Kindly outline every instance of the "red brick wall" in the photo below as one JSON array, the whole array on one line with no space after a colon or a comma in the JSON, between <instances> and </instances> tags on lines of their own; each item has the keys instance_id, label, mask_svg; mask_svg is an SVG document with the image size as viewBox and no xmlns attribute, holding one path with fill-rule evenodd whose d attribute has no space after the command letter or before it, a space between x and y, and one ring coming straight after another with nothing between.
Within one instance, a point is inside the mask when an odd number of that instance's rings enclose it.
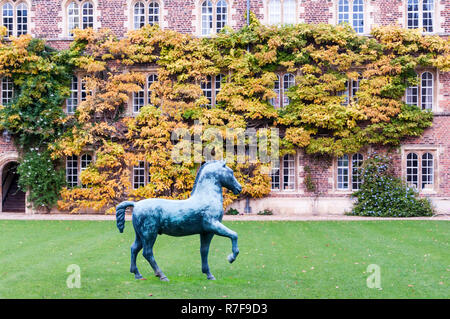
<instances>
[{"instance_id":1,"label":"red brick wall","mask_svg":"<svg viewBox=\"0 0 450 319\"><path fill-rule=\"evenodd\" d=\"M12 141L8 142L2 137L4 136L0 134L0 157L1 155L2 154L8 152L16 151L16 149ZM0 132L3 133L3 132L4 131Z\"/></svg>"},{"instance_id":2,"label":"red brick wall","mask_svg":"<svg viewBox=\"0 0 450 319\"><path fill-rule=\"evenodd\" d=\"M300 6L304 7L304 12L300 14L300 19L306 23L312 24L323 23L328 23L333 16L333 11L335 7L335 2L328 0L314 0L310 1L302 1Z\"/></svg>"},{"instance_id":3,"label":"red brick wall","mask_svg":"<svg viewBox=\"0 0 450 319\"><path fill-rule=\"evenodd\" d=\"M403 18L404 17L403 13L404 9L403 0L371 0L370 2L373 7L374 5L373 14L374 23L378 25L398 25L399 18Z\"/></svg>"}]
</instances>

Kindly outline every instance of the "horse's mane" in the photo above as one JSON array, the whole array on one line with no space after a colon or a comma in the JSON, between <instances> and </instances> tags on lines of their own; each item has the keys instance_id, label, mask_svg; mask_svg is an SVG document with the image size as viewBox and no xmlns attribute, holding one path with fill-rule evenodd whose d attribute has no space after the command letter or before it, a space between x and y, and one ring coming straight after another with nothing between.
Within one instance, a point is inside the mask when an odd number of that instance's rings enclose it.
<instances>
[{"instance_id":1,"label":"horse's mane","mask_svg":"<svg viewBox=\"0 0 450 319\"><path fill-rule=\"evenodd\" d=\"M212 163L215 163L213 162L207 162L203 164L200 168L196 176L196 178L194 182L193 188L191 192L191 197L195 191L201 174L203 169L208 165Z\"/></svg>"}]
</instances>

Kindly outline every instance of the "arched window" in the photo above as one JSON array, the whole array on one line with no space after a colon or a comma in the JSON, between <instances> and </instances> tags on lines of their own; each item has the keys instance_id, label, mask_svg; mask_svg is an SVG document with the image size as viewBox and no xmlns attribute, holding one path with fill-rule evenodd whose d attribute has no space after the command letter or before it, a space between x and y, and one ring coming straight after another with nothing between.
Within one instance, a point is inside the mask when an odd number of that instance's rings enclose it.
<instances>
[{"instance_id":1,"label":"arched window","mask_svg":"<svg viewBox=\"0 0 450 319\"><path fill-rule=\"evenodd\" d=\"M348 154L347 156L346 154L341 157L338 158L337 163L337 189L342 190L347 190L349 187L349 163Z\"/></svg>"},{"instance_id":2,"label":"arched window","mask_svg":"<svg viewBox=\"0 0 450 319\"><path fill-rule=\"evenodd\" d=\"M85 29L90 28L94 28L94 5L89 1L72 1L67 4L66 10L67 30L69 35L72 36L73 34L73 30L78 28Z\"/></svg>"},{"instance_id":3,"label":"arched window","mask_svg":"<svg viewBox=\"0 0 450 319\"><path fill-rule=\"evenodd\" d=\"M288 96L287 95L288 89L295 85L295 77L294 75L290 73L286 73L280 77L277 73L277 79L274 82L274 91L277 95L276 98L272 98L269 102L275 107L273 108L278 108L287 106L290 102L290 100Z\"/></svg>"},{"instance_id":4,"label":"arched window","mask_svg":"<svg viewBox=\"0 0 450 319\"><path fill-rule=\"evenodd\" d=\"M274 82L274 92L275 92L277 96L276 97L271 99L270 102L274 107L274 108L278 108L281 106L280 101L281 94L280 93L280 76L276 74L277 78Z\"/></svg>"},{"instance_id":5,"label":"arched window","mask_svg":"<svg viewBox=\"0 0 450 319\"><path fill-rule=\"evenodd\" d=\"M422 182L421 180L422 189L426 188L430 185L432 186L434 183L434 163L433 156L432 154L427 152L422 155Z\"/></svg>"},{"instance_id":6,"label":"arched window","mask_svg":"<svg viewBox=\"0 0 450 319\"><path fill-rule=\"evenodd\" d=\"M406 179L408 183L416 188L418 188L419 184L419 166L418 155L415 153L409 153L407 154L406 167Z\"/></svg>"},{"instance_id":7,"label":"arched window","mask_svg":"<svg viewBox=\"0 0 450 319\"><path fill-rule=\"evenodd\" d=\"M81 156L80 165L80 173L87 169L90 164L91 164L92 160L92 156L89 154L84 154ZM85 187L87 186L82 184L82 185L80 186Z\"/></svg>"},{"instance_id":8,"label":"arched window","mask_svg":"<svg viewBox=\"0 0 450 319\"><path fill-rule=\"evenodd\" d=\"M154 1L151 1L148 6L148 23L151 25L159 24L159 16L160 12L159 3Z\"/></svg>"},{"instance_id":9,"label":"arched window","mask_svg":"<svg viewBox=\"0 0 450 319\"><path fill-rule=\"evenodd\" d=\"M74 187L78 186L78 157L75 155L66 158L66 181L69 187Z\"/></svg>"},{"instance_id":10,"label":"arched window","mask_svg":"<svg viewBox=\"0 0 450 319\"><path fill-rule=\"evenodd\" d=\"M147 102L150 106L151 102L151 94L150 87L153 83L157 81L157 74L150 74L147 78Z\"/></svg>"},{"instance_id":11,"label":"arched window","mask_svg":"<svg viewBox=\"0 0 450 319\"><path fill-rule=\"evenodd\" d=\"M145 25L145 5L141 2L136 2L134 6L134 13L133 17L134 21L134 29L139 29Z\"/></svg>"},{"instance_id":12,"label":"arched window","mask_svg":"<svg viewBox=\"0 0 450 319\"><path fill-rule=\"evenodd\" d=\"M133 92L132 97L133 114L134 113L139 113L143 106L151 104L151 93L150 88L152 84L158 80L157 74L150 74L146 76L146 81L145 83L141 85L141 90L137 92Z\"/></svg>"},{"instance_id":13,"label":"arched window","mask_svg":"<svg viewBox=\"0 0 450 319\"><path fill-rule=\"evenodd\" d=\"M11 3L7 2L2 7L2 23L5 28L6 26L7 32L7 36L12 36L14 31L14 15L13 6Z\"/></svg>"},{"instance_id":14,"label":"arched window","mask_svg":"<svg viewBox=\"0 0 450 319\"><path fill-rule=\"evenodd\" d=\"M406 24L408 29L415 29L419 28L424 30L426 32L434 32L434 0L407 0L407 19Z\"/></svg>"},{"instance_id":15,"label":"arched window","mask_svg":"<svg viewBox=\"0 0 450 319\"><path fill-rule=\"evenodd\" d=\"M139 29L145 25L148 24L152 25L159 24L161 19L160 15L161 13L161 7L159 2L157 1L141 0L134 3L132 11L133 13L133 25L134 29Z\"/></svg>"},{"instance_id":16,"label":"arched window","mask_svg":"<svg viewBox=\"0 0 450 319\"><path fill-rule=\"evenodd\" d=\"M201 3L200 7L201 11L201 36L208 36L219 32L227 25L228 17L228 3L224 0L216 0L212 1L210 0L206 0Z\"/></svg>"},{"instance_id":17,"label":"arched window","mask_svg":"<svg viewBox=\"0 0 450 319\"><path fill-rule=\"evenodd\" d=\"M281 18L281 0L269 0L268 7L268 16L269 20L268 21L270 25L279 24L281 24L282 19Z\"/></svg>"},{"instance_id":18,"label":"arched window","mask_svg":"<svg viewBox=\"0 0 450 319\"><path fill-rule=\"evenodd\" d=\"M346 23L352 26L356 32L360 34L364 33L364 0L339 0L337 6L338 11L337 14L337 20L338 24L342 23Z\"/></svg>"},{"instance_id":19,"label":"arched window","mask_svg":"<svg viewBox=\"0 0 450 319\"><path fill-rule=\"evenodd\" d=\"M209 108L216 105L217 103L217 95L219 94L221 87L221 85L225 77L225 75L221 74L219 74L215 76L209 76L211 75L206 76L206 80L201 82L201 87L203 91L204 96L208 99L209 103L204 105L204 106Z\"/></svg>"}]
</instances>

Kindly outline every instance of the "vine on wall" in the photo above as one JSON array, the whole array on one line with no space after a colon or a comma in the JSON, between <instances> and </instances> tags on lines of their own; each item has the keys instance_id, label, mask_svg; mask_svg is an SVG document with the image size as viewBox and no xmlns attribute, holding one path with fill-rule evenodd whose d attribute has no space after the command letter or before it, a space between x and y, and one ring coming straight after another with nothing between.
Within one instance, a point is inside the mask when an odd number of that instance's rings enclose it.
<instances>
[{"instance_id":1,"label":"vine on wall","mask_svg":"<svg viewBox=\"0 0 450 319\"><path fill-rule=\"evenodd\" d=\"M228 29L211 39L198 38L153 26L146 26L139 30L131 31L126 38L118 39L108 30L75 30L75 39L68 51L30 50L38 42L25 37L1 45L0 52L0 74L12 76L19 89L18 98L0 111L2 125L13 134L25 152L29 152L28 139L36 140L32 121L51 119L51 130L43 130L44 142L38 146L48 150L54 163L71 155L79 155L84 149L96 149L96 160L80 174L83 187L61 189L59 208L75 211L82 208L112 211L116 203L127 198L138 199L146 197L187 198L192 187L197 166L194 162L174 163L170 155L175 145L170 138L174 129L181 128L193 134L197 122L204 128L219 128L225 135L225 128L263 128L277 126L280 130L281 155L294 152L296 148L304 148L307 153L339 156L345 153L353 153L370 144L398 145L405 136L419 136L432 122L432 113L402 102L406 88L417 84L416 68L432 68L446 72L450 70L449 41L436 36L422 36L419 32L395 27L383 27L374 29L370 38L359 36L348 26L314 25L301 24L293 26L273 27L263 26L252 15L251 24L237 31ZM271 191L267 164L246 162L242 164L230 163L243 187L242 196L263 197ZM149 66L158 66L158 80L151 85L151 104L143 107L137 117L127 116L126 107L132 93L140 90L146 79L140 70ZM68 92L68 78L74 65L86 82L87 98L79 105L75 114L70 116L63 115L61 105ZM287 93L291 103L281 109L275 109L269 101L277 96L273 89L277 73L283 71L296 74L296 84ZM207 102L200 85L206 77L226 74L214 108L203 107ZM129 167L141 160L148 162L152 182L136 190L132 189ZM345 90L346 82L360 79L360 89L347 105L341 91ZM43 109L33 117L22 117L24 105L31 106L37 102ZM225 206L237 197L225 192ZM22 65L24 60L31 65L30 71ZM34 91L43 86L38 98Z\"/></svg>"}]
</instances>

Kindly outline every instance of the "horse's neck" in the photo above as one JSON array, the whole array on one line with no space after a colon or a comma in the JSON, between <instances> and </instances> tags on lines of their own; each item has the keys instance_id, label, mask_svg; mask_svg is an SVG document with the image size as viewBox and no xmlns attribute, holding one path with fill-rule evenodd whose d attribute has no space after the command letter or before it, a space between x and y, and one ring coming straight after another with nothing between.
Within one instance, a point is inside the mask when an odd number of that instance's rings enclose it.
<instances>
[{"instance_id":1,"label":"horse's neck","mask_svg":"<svg viewBox=\"0 0 450 319\"><path fill-rule=\"evenodd\" d=\"M223 202L222 188L219 184L211 179L201 179L196 186L196 187L191 196L191 198L196 198L204 200L211 202L217 201L221 206Z\"/></svg>"}]
</instances>

